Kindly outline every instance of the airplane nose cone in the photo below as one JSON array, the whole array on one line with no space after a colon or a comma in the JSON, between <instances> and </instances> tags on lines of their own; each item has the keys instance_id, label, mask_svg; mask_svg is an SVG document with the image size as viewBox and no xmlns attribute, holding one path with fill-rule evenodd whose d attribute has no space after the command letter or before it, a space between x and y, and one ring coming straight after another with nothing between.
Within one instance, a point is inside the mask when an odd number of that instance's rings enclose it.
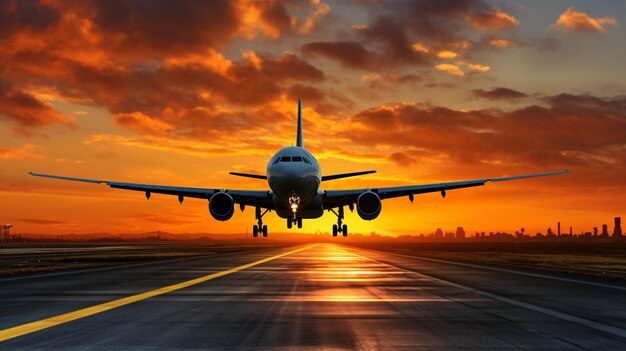
<instances>
[{"instance_id":1,"label":"airplane nose cone","mask_svg":"<svg viewBox=\"0 0 626 351\"><path fill-rule=\"evenodd\" d=\"M298 177L302 175L302 169L299 169L295 167L290 167L286 165L282 164L279 164L272 166L270 170L269 171L269 175L272 177L290 177L288 178Z\"/></svg>"}]
</instances>

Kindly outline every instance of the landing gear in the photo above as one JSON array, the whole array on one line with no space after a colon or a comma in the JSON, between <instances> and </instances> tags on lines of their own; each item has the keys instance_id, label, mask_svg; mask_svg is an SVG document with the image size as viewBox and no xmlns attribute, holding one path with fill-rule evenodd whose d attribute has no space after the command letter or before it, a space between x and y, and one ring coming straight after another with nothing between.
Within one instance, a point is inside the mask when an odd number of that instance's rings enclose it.
<instances>
[{"instance_id":1,"label":"landing gear","mask_svg":"<svg viewBox=\"0 0 626 351\"><path fill-rule=\"evenodd\" d=\"M343 207L339 207L337 212L336 212L332 209L328 209L331 211L336 215L338 219L338 223L334 225L333 226L333 237L336 237L338 233L342 233L342 234L345 238L348 234L348 226L344 224L342 224L342 219L344 218L344 214Z\"/></svg>"},{"instance_id":2,"label":"landing gear","mask_svg":"<svg viewBox=\"0 0 626 351\"><path fill-rule=\"evenodd\" d=\"M292 230L293 224L296 224L298 229L301 229L302 227L302 218L298 217L294 218L291 217L287 218L287 228Z\"/></svg>"},{"instance_id":3,"label":"landing gear","mask_svg":"<svg viewBox=\"0 0 626 351\"><path fill-rule=\"evenodd\" d=\"M267 237L268 232L267 225L263 225L262 221L262 217L270 210L266 209L263 213L261 213L261 209L260 207L256 207L255 218L257 219L257 223L259 223L253 226L253 237L258 237L258 234L261 233L263 237Z\"/></svg>"}]
</instances>

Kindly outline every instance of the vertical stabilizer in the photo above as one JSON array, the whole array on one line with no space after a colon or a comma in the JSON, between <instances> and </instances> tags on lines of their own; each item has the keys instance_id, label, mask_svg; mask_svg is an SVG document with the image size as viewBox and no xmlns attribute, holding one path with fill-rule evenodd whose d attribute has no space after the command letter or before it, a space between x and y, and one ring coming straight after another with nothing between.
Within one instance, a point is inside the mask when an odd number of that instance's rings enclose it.
<instances>
[{"instance_id":1,"label":"vertical stabilizer","mask_svg":"<svg viewBox=\"0 0 626 351\"><path fill-rule=\"evenodd\" d=\"M297 133L296 146L300 147L304 147L303 133L303 129L302 108L301 100L299 98L298 103L298 107L297 128Z\"/></svg>"}]
</instances>

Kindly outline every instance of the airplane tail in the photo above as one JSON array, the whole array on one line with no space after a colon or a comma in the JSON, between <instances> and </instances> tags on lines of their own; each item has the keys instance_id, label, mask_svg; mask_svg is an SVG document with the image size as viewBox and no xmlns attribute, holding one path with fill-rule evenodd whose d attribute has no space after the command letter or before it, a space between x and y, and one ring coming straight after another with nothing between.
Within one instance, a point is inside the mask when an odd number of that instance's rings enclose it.
<instances>
[{"instance_id":1,"label":"airplane tail","mask_svg":"<svg viewBox=\"0 0 626 351\"><path fill-rule=\"evenodd\" d=\"M299 98L298 103L298 110L297 127L297 131L296 146L304 148L303 130L302 107L301 101Z\"/></svg>"}]
</instances>

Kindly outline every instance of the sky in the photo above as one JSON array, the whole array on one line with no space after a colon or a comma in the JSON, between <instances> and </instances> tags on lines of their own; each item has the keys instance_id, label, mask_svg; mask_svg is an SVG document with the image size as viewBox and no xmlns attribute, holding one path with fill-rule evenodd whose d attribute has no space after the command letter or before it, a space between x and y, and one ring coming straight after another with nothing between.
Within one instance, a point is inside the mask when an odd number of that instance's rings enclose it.
<instances>
[{"instance_id":1,"label":"sky","mask_svg":"<svg viewBox=\"0 0 626 351\"><path fill-rule=\"evenodd\" d=\"M381 215L373 221L362 221L355 212L345 214L351 232L397 235L434 232L437 227L451 232L461 225L468 231L544 232L560 220L563 230L589 231L626 214L626 35L626 1L356 1L247 1L103 1L0 1L0 222L14 224L14 232L52 234L108 232L131 233L159 230L171 232L243 233L255 223L251 207L226 222L215 221L209 214L206 200L188 199L181 205L173 196L155 195L147 202L143 193L116 190L100 185L50 180L28 176L27 171L139 183L236 189L268 189L265 181L229 176L228 171L263 173L274 151L294 143L297 99L303 100L305 146L318 158L324 174L376 169L374 175L323 183L324 190L421 184L571 169L570 175L488 184L484 187L449 191L446 198L433 194L384 201ZM329 213L320 219L304 221L302 232L328 232L337 219ZM263 219L271 231L287 231L285 221L271 213Z\"/></svg>"}]
</instances>

